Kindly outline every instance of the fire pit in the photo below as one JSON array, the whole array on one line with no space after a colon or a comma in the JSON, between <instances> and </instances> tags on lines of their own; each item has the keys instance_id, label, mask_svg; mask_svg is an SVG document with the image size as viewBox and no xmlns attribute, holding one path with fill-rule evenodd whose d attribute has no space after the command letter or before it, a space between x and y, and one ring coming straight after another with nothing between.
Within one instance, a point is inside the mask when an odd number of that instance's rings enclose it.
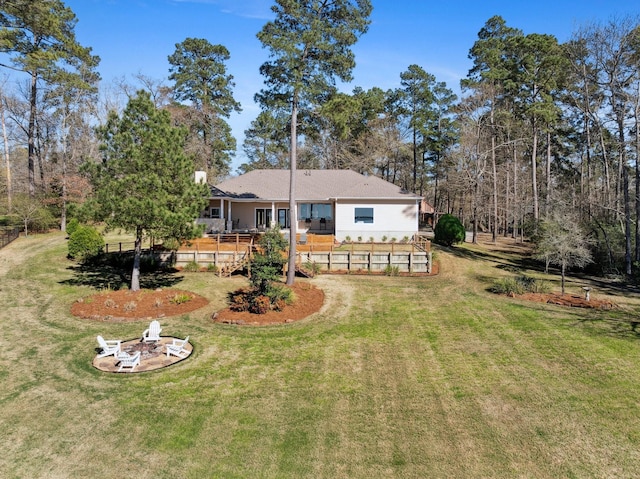
<instances>
[{"instance_id":1,"label":"fire pit","mask_svg":"<svg viewBox=\"0 0 640 479\"><path fill-rule=\"evenodd\" d=\"M185 347L189 353L186 357L182 356L166 355L165 345L172 342L175 338L171 336L162 336L158 342L143 342L138 338L129 340L121 343L121 350L130 354L141 352L140 357L141 361L139 366L135 368L134 373L149 371L166 367L188 358L193 350L193 346L188 342ZM102 357L96 356L93 362L94 367L105 372L118 372L119 366L119 362L115 356Z\"/></svg>"},{"instance_id":2,"label":"fire pit","mask_svg":"<svg viewBox=\"0 0 640 479\"><path fill-rule=\"evenodd\" d=\"M140 342L131 344L123 347L123 350L130 354L140 351L141 355L141 359L157 357L162 353L163 346L157 342L144 342Z\"/></svg>"}]
</instances>

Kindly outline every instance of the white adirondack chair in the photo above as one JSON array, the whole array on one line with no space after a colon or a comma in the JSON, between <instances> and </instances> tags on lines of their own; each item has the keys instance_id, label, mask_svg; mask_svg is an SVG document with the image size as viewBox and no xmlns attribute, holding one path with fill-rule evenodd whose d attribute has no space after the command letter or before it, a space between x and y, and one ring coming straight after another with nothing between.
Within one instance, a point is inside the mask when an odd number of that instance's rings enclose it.
<instances>
[{"instance_id":1,"label":"white adirondack chair","mask_svg":"<svg viewBox=\"0 0 640 479\"><path fill-rule=\"evenodd\" d=\"M161 330L160 324L157 320L153 320L150 324L148 329L143 332L141 340L144 342L149 342L160 341L160 336Z\"/></svg>"},{"instance_id":2,"label":"white adirondack chair","mask_svg":"<svg viewBox=\"0 0 640 479\"><path fill-rule=\"evenodd\" d=\"M112 355L116 356L117 353L120 352L121 344L121 340L105 340L102 336L98 335L97 337L97 341L101 350L97 357L100 358Z\"/></svg>"},{"instance_id":3,"label":"white adirondack chair","mask_svg":"<svg viewBox=\"0 0 640 479\"><path fill-rule=\"evenodd\" d=\"M186 358L190 353L185 347L189 340L189 335L183 340L174 338L171 343L166 344L166 354L168 358L172 355L182 358Z\"/></svg>"},{"instance_id":4,"label":"white adirondack chair","mask_svg":"<svg viewBox=\"0 0 640 479\"><path fill-rule=\"evenodd\" d=\"M116 356L119 362L120 366L117 372L121 372L123 369L127 369L132 372L140 363L140 359L141 355L140 350L131 355L124 351L120 351Z\"/></svg>"}]
</instances>

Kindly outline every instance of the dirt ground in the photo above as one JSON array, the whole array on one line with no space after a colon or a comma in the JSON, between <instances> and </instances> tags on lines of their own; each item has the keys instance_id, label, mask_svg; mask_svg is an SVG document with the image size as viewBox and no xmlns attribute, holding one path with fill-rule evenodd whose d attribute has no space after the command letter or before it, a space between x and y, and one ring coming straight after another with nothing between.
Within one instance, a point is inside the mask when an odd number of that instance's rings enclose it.
<instances>
[{"instance_id":1,"label":"dirt ground","mask_svg":"<svg viewBox=\"0 0 640 479\"><path fill-rule=\"evenodd\" d=\"M71 313L78 317L101 321L126 321L147 320L185 314L198 309L208 304L208 299L190 292L176 289L163 289L161 290L143 290L136 292L125 290L103 292L76 301L71 308ZM293 286L295 301L279 312L273 311L261 315L247 312L236 312L225 309L214 313L212 320L217 322L252 325L264 325L293 322L304 318L320 310L324 301L324 294L322 290L308 283L298 281ZM176 301L177 299L189 299L183 302Z\"/></svg>"}]
</instances>

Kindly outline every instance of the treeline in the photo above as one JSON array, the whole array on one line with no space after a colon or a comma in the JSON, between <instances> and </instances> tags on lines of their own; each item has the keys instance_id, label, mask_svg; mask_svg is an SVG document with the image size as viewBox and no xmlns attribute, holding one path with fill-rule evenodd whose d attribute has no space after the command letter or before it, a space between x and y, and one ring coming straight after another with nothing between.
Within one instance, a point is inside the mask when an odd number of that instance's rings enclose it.
<instances>
[{"instance_id":1,"label":"treeline","mask_svg":"<svg viewBox=\"0 0 640 479\"><path fill-rule=\"evenodd\" d=\"M297 106L297 168L346 168L380 177L426 197L438 214L450 213L459 217L467 229L518 238L531 237L544 219L559 216L580 225L589 239L598 272L632 274L640 264L640 126L640 24L637 17L616 18L583 26L564 45L549 34L526 34L497 15L486 22L468 53L473 65L460 86L461 95L416 64L399 73L399 87L391 90L354 88L351 93L341 92L328 81ZM47 221L65 228L66 219L91 191L80 165L106 159L95 125L105 125L110 111L120 113L140 89L148 92L156 108L167 110L174 125L186 129L185 151L194 161L195 168L207 170L212 181L228 176L237 146L227 120L242 107L233 97L234 79L225 66L231 55L227 48L199 38L187 38L168 54L168 78L154 79L138 75L132 83L122 80L103 86L97 71L99 59L75 40L76 15L59 0L16 0L0 4L0 49L6 76L0 84L0 118L3 146L2 213L11 213L22 221ZM259 168L289 168L291 148L291 99L273 88L255 93L262 110L246 131L242 148L246 156L237 173ZM277 64L265 63L259 72L272 82L278 78Z\"/></svg>"}]
</instances>

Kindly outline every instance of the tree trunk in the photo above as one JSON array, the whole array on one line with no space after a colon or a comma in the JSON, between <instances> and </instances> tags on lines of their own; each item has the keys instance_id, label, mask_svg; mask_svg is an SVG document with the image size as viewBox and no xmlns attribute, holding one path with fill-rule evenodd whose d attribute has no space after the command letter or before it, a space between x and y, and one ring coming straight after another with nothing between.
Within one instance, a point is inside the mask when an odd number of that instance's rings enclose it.
<instances>
[{"instance_id":1,"label":"tree trunk","mask_svg":"<svg viewBox=\"0 0 640 479\"><path fill-rule=\"evenodd\" d=\"M624 211L625 219L624 217L625 231L625 271L627 275L631 275L632 271L631 232L631 211L629 187L629 170L626 164L623 164L623 189Z\"/></svg>"},{"instance_id":2,"label":"tree trunk","mask_svg":"<svg viewBox=\"0 0 640 479\"><path fill-rule=\"evenodd\" d=\"M517 228L519 220L521 215L519 214L520 206L518 195L518 168L517 147L515 143L513 145L513 202L512 200L514 210L513 213L513 238L517 240Z\"/></svg>"},{"instance_id":3,"label":"tree trunk","mask_svg":"<svg viewBox=\"0 0 640 479\"><path fill-rule=\"evenodd\" d=\"M639 82L634 112L635 134L635 150L636 154L635 169L635 253L634 257L636 262L640 262L640 84Z\"/></svg>"},{"instance_id":4,"label":"tree trunk","mask_svg":"<svg viewBox=\"0 0 640 479\"><path fill-rule=\"evenodd\" d=\"M295 280L296 256L297 215L296 210L296 193L295 189L296 183L297 157L297 125L298 105L297 92L294 92L292 103L291 124L290 128L291 134L290 145L291 143L290 154L290 190L289 195L290 235L288 265L286 284L290 286L294 284Z\"/></svg>"},{"instance_id":5,"label":"tree trunk","mask_svg":"<svg viewBox=\"0 0 640 479\"><path fill-rule=\"evenodd\" d=\"M1 122L3 139L4 149L4 154L6 166L7 199L8 212L11 213L12 209L12 187L11 166L11 162L9 153L8 134L7 136L6 126L4 104L4 98L0 96L0 118Z\"/></svg>"},{"instance_id":6,"label":"tree trunk","mask_svg":"<svg viewBox=\"0 0 640 479\"><path fill-rule=\"evenodd\" d=\"M66 232L67 214L67 152L63 150L62 161L62 170L61 203L61 223L60 228L62 232Z\"/></svg>"},{"instance_id":7,"label":"tree trunk","mask_svg":"<svg viewBox=\"0 0 640 479\"><path fill-rule=\"evenodd\" d=\"M496 139L494 119L493 103L492 102L491 111L491 152L492 171L493 179L493 215L492 236L492 240L495 245L497 242L498 216L498 187L496 161Z\"/></svg>"},{"instance_id":8,"label":"tree trunk","mask_svg":"<svg viewBox=\"0 0 640 479\"><path fill-rule=\"evenodd\" d=\"M563 261L561 265L561 294L564 295L565 293L565 271L566 267L565 266L565 262Z\"/></svg>"},{"instance_id":9,"label":"tree trunk","mask_svg":"<svg viewBox=\"0 0 640 479\"><path fill-rule=\"evenodd\" d=\"M136 236L134 250L134 259L131 280L131 284L130 291L140 291L140 263L142 251L142 229L138 227L136 232Z\"/></svg>"},{"instance_id":10,"label":"tree trunk","mask_svg":"<svg viewBox=\"0 0 640 479\"><path fill-rule=\"evenodd\" d=\"M546 174L545 207L545 216L548 216L550 214L551 190L551 161L552 157L551 140L551 134L549 130L547 133L547 139L546 170Z\"/></svg>"},{"instance_id":11,"label":"tree trunk","mask_svg":"<svg viewBox=\"0 0 640 479\"><path fill-rule=\"evenodd\" d=\"M29 194L32 198L35 196L35 157L36 153L35 148L35 123L37 108L37 74L32 72L31 77L30 100L30 110L28 122L28 130L27 134L28 138L28 170L29 190Z\"/></svg>"},{"instance_id":12,"label":"tree trunk","mask_svg":"<svg viewBox=\"0 0 640 479\"><path fill-rule=\"evenodd\" d=\"M533 210L534 220L537 222L539 219L539 205L538 196L537 173L537 128L534 120L533 129L531 161L532 186L533 204Z\"/></svg>"}]
</instances>

